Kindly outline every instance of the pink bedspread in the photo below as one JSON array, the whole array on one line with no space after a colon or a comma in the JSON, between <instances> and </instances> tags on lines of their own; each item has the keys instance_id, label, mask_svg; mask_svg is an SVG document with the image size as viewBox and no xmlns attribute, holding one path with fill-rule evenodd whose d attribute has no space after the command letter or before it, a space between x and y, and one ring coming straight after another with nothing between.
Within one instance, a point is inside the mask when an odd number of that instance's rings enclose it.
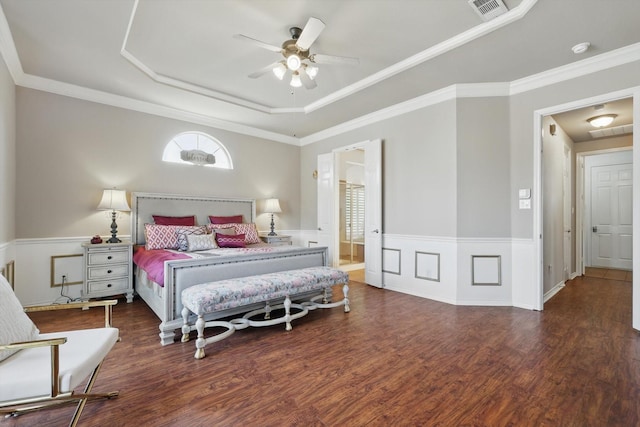
<instances>
[{"instance_id":1,"label":"pink bedspread","mask_svg":"<svg viewBox=\"0 0 640 427\"><path fill-rule=\"evenodd\" d=\"M133 261L136 265L147 273L148 278L162 286L164 286L164 261L191 258L188 255L169 251L161 249L155 250L146 250L144 246L140 246L135 249L133 257Z\"/></svg>"}]
</instances>

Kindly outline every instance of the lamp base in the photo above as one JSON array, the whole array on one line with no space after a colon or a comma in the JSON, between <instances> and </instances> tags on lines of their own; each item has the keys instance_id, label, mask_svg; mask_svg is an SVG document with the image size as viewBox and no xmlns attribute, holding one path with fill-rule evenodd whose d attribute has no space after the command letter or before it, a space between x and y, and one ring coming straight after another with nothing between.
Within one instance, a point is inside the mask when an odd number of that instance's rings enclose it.
<instances>
[{"instance_id":1,"label":"lamp base","mask_svg":"<svg viewBox=\"0 0 640 427\"><path fill-rule=\"evenodd\" d=\"M116 218L116 213L115 209L112 213L111 234L111 238L107 240L106 239L106 243L119 243L122 241L116 237L117 233L117 225L115 220Z\"/></svg>"},{"instance_id":2,"label":"lamp base","mask_svg":"<svg viewBox=\"0 0 640 427\"><path fill-rule=\"evenodd\" d=\"M270 231L270 233L268 233L268 236L275 236L277 235L274 230L274 215L272 212L271 216Z\"/></svg>"}]
</instances>

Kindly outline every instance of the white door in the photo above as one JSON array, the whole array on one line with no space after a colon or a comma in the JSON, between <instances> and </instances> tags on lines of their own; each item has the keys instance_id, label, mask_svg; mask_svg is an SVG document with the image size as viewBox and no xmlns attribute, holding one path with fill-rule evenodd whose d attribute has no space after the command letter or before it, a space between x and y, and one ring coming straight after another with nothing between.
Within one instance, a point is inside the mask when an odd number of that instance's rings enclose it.
<instances>
[{"instance_id":1,"label":"white door","mask_svg":"<svg viewBox=\"0 0 640 427\"><path fill-rule=\"evenodd\" d=\"M382 187L381 164L381 140L377 140L369 141L364 144L365 152L365 282L371 285L379 287L383 287L382 278Z\"/></svg>"},{"instance_id":2,"label":"white door","mask_svg":"<svg viewBox=\"0 0 640 427\"><path fill-rule=\"evenodd\" d=\"M337 223L335 220L335 202L336 192L334 188L335 184L334 171L334 153L320 154L317 161L318 178L317 176L317 204L318 246L328 246L328 266L334 266L334 254L337 254L335 247L336 243L333 230Z\"/></svg>"},{"instance_id":3,"label":"white door","mask_svg":"<svg viewBox=\"0 0 640 427\"><path fill-rule=\"evenodd\" d=\"M591 266L616 268L632 270L632 163L611 165L593 166L590 173L591 179Z\"/></svg>"}]
</instances>

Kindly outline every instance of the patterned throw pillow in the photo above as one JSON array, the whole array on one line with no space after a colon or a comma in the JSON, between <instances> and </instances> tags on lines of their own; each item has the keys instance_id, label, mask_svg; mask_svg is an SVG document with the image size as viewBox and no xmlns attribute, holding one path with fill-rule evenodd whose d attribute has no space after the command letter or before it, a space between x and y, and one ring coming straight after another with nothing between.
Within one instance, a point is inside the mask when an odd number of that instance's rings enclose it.
<instances>
[{"instance_id":1,"label":"patterned throw pillow","mask_svg":"<svg viewBox=\"0 0 640 427\"><path fill-rule=\"evenodd\" d=\"M257 229L255 223L237 223L233 224L238 234L245 234L245 244L251 244L259 243L262 241L259 237Z\"/></svg>"},{"instance_id":2,"label":"patterned throw pillow","mask_svg":"<svg viewBox=\"0 0 640 427\"><path fill-rule=\"evenodd\" d=\"M216 234L217 245L221 248L245 248L245 234L232 235Z\"/></svg>"},{"instance_id":3,"label":"patterned throw pillow","mask_svg":"<svg viewBox=\"0 0 640 427\"><path fill-rule=\"evenodd\" d=\"M176 229L177 236L178 250L183 251L188 251L188 244L187 237L190 235L203 235L207 234L207 230L206 226L195 226L193 227L181 227Z\"/></svg>"},{"instance_id":4,"label":"patterned throw pillow","mask_svg":"<svg viewBox=\"0 0 640 427\"><path fill-rule=\"evenodd\" d=\"M183 226L163 225L149 224L145 224L145 235L146 243L145 247L147 250L162 249L178 249L178 246L176 230L178 228L183 228Z\"/></svg>"},{"instance_id":5,"label":"patterned throw pillow","mask_svg":"<svg viewBox=\"0 0 640 427\"><path fill-rule=\"evenodd\" d=\"M216 241L216 234L208 234L198 235L190 234L186 235L187 243L187 251L191 252L218 248Z\"/></svg>"}]
</instances>

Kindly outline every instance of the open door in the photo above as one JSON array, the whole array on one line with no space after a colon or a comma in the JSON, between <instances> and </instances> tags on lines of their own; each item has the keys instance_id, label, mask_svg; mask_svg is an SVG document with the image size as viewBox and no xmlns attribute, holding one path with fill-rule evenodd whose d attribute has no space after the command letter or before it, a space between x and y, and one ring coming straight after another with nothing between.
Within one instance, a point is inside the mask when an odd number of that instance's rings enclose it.
<instances>
[{"instance_id":1,"label":"open door","mask_svg":"<svg viewBox=\"0 0 640 427\"><path fill-rule=\"evenodd\" d=\"M381 162L381 139L368 141L364 144L365 152L365 282L376 287L383 287L382 278L382 185Z\"/></svg>"},{"instance_id":2,"label":"open door","mask_svg":"<svg viewBox=\"0 0 640 427\"><path fill-rule=\"evenodd\" d=\"M374 286L383 287L382 278L382 174L381 139L361 143L334 151L344 151L356 148L364 149L365 222L364 226L365 254L365 282ZM339 266L339 256L339 191L336 170L336 152L324 154L318 155L317 162L318 173L317 180L317 203L318 245L328 247L328 266Z\"/></svg>"},{"instance_id":3,"label":"open door","mask_svg":"<svg viewBox=\"0 0 640 427\"><path fill-rule=\"evenodd\" d=\"M317 161L318 178L317 176L317 204L318 246L328 246L328 258L327 263L330 267L335 265L336 244L335 233L334 231L337 226L335 219L335 200L336 196L334 170L334 153L320 154Z\"/></svg>"}]
</instances>

